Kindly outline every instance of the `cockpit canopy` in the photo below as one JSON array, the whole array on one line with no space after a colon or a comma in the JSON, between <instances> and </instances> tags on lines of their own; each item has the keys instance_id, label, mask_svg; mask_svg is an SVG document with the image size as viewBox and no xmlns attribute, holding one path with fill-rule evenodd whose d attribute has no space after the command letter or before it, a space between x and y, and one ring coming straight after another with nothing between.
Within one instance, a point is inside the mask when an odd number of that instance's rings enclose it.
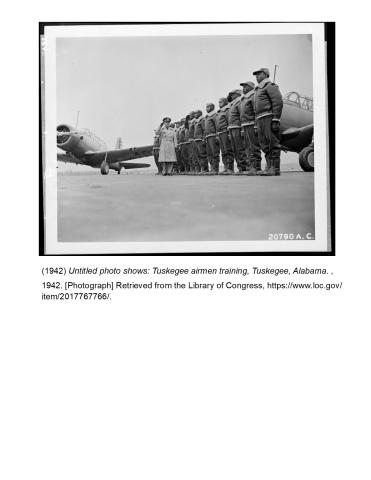
<instances>
[{"instance_id":1,"label":"cockpit canopy","mask_svg":"<svg viewBox=\"0 0 371 480\"><path fill-rule=\"evenodd\" d=\"M298 93L294 91L287 93L283 99L286 104L289 104L294 105L305 110L307 110L313 112L313 98L305 96L303 96Z\"/></svg>"},{"instance_id":2,"label":"cockpit canopy","mask_svg":"<svg viewBox=\"0 0 371 480\"><path fill-rule=\"evenodd\" d=\"M101 139L95 134L90 130L86 128L84 128L80 130L80 133L82 133L84 138L85 137L90 138L95 144L97 146L102 149L106 149L107 147L104 141Z\"/></svg>"}]
</instances>

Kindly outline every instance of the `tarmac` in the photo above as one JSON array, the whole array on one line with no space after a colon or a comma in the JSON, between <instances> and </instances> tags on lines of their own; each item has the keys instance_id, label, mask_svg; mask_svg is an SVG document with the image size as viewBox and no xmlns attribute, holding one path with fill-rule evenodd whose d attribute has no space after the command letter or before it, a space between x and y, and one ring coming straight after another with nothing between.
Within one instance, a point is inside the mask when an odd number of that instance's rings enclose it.
<instances>
[{"instance_id":1,"label":"tarmac","mask_svg":"<svg viewBox=\"0 0 371 480\"><path fill-rule=\"evenodd\" d=\"M147 171L123 171L120 176L113 172L103 177L97 169L77 174L58 173L58 241L63 242L156 241L208 241L268 240L271 233L289 233L305 235L309 232L314 239L314 174L301 171L287 171L276 177L218 176L159 176Z\"/></svg>"}]
</instances>

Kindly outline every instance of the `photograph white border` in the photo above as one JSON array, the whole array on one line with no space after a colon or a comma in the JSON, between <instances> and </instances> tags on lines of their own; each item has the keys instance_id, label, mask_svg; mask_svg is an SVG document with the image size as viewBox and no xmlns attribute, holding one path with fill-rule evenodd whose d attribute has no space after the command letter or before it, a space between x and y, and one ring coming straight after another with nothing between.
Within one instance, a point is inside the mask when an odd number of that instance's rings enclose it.
<instances>
[{"instance_id":1,"label":"photograph white border","mask_svg":"<svg viewBox=\"0 0 371 480\"><path fill-rule=\"evenodd\" d=\"M244 24L204 24L104 25L45 26L43 46L43 52L45 64L44 84L45 90L45 104L44 108L45 128L43 132L45 151L43 179L44 189L45 254L118 254L151 253L199 253L258 252L263 254L267 252L328 252L330 247L328 177L328 138L327 119L326 48L323 23L246 23ZM168 36L183 36L264 35L311 34L313 51L313 95L315 103L314 118L315 132L315 158L321 160L316 163L314 173L314 190L315 240L296 240L223 241L121 242L59 242L57 234L57 146L55 140L55 127L57 123L56 108L56 39L73 37Z\"/></svg>"}]
</instances>

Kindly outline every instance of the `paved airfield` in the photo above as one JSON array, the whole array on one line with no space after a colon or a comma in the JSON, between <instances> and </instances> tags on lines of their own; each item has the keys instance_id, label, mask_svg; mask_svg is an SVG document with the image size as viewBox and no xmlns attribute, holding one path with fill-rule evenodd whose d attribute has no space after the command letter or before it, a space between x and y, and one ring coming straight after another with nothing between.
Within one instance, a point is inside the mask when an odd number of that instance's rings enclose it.
<instances>
[{"instance_id":1,"label":"paved airfield","mask_svg":"<svg viewBox=\"0 0 371 480\"><path fill-rule=\"evenodd\" d=\"M123 171L120 176L112 170L108 176L102 176L99 170L93 169L79 171L77 166L73 171L58 168L58 237L60 242L142 241L253 240L267 240L269 233L311 233L314 239L314 174L300 171L296 157L294 162L287 166L283 161L283 174L279 177L213 176L155 176L153 167L141 170Z\"/></svg>"}]
</instances>

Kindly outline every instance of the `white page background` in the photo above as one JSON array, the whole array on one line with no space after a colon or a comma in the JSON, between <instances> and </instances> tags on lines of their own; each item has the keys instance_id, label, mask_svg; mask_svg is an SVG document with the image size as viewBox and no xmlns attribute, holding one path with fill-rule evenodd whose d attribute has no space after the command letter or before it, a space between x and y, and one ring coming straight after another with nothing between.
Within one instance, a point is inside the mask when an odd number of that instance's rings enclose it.
<instances>
[{"instance_id":1,"label":"white page background","mask_svg":"<svg viewBox=\"0 0 371 480\"><path fill-rule=\"evenodd\" d=\"M2 311L0 345L1 479L73 480L221 479L286 480L370 479L370 343L368 270L369 266L369 91L369 16L362 2L354 2L352 6L321 2L303 5L296 2L236 3L232 4L163 2L154 4L80 3L66 0L61 3L36 2L8 4L2 27L2 108L1 123L3 154L2 197ZM155 257L38 257L38 70L37 21L99 21L194 20L337 20L337 96L336 217L337 257ZM96 265L151 266L325 266L345 285L341 292L266 292L262 295L243 292L206 293L152 292L118 296L110 303L49 303L41 301L41 266Z\"/></svg>"}]
</instances>

